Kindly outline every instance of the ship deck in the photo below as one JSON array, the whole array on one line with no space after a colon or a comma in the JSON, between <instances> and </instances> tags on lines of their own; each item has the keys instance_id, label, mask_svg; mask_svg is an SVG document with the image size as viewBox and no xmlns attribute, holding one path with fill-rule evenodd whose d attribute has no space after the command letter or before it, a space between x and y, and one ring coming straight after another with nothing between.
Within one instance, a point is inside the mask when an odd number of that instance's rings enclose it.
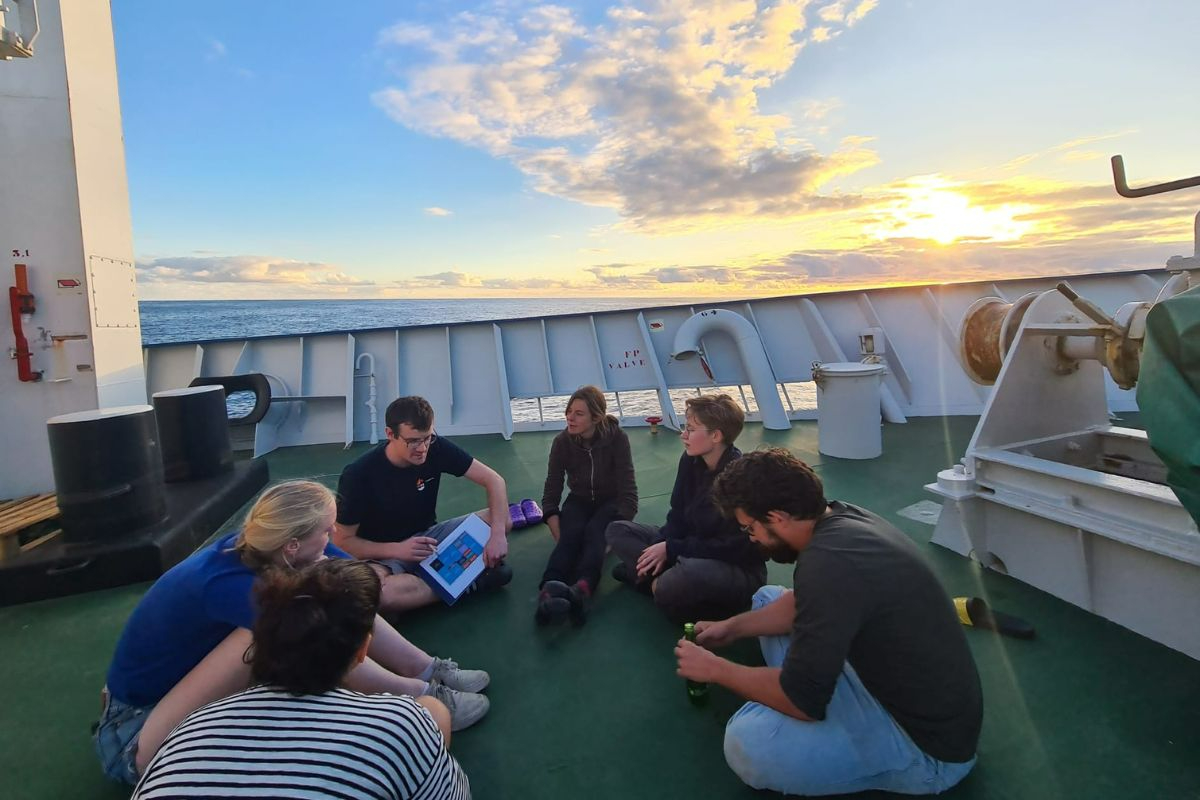
<instances>
[{"instance_id":1,"label":"ship deck","mask_svg":"<svg viewBox=\"0 0 1200 800\"><path fill-rule=\"evenodd\" d=\"M983 595L994 607L1024 617L1038 627L1035 641L1010 640L976 629L966 631L984 686L985 716L977 769L947 796L958 798L1200 798L1200 663L1013 580L928 543L933 527L898 515L897 511L928 498L921 486L961 455L973 429L973 417L919 418L884 428L884 456L864 463L820 457L815 423L796 422L791 432L772 432L751 424L738 442L746 451L765 444L784 445L817 467L831 497L861 504L885 516L918 542L951 595ZM452 611L438 606L401 617L401 631L428 650L492 672L492 712L478 726L455 735L452 749L469 775L475 798L754 797L726 767L722 755L722 726L740 703L725 690L714 690L707 707L690 706L671 653L679 632L643 598L606 578L587 626L539 630L532 621L537 583L552 543L546 527L539 526L513 533L509 547L515 579L505 590L466 600ZM0 609L0 794L8 798L119 798L129 792L101 776L92 754L88 729L98 715L98 691L123 622L147 587L135 586ZM519 433L509 442L496 435L454 437L462 446L506 476L511 498L539 497L552 433ZM630 430L641 498L640 520L664 518L679 451L677 436ZM347 451L336 445L281 449L267 456L273 481L310 476L334 487L341 467L367 445ZM444 518L482 506L482 494L468 482L451 480L443 487L439 510ZM728 654L747 663L761 663L755 643L743 641ZM771 581L789 584L789 567L771 564Z\"/></svg>"}]
</instances>

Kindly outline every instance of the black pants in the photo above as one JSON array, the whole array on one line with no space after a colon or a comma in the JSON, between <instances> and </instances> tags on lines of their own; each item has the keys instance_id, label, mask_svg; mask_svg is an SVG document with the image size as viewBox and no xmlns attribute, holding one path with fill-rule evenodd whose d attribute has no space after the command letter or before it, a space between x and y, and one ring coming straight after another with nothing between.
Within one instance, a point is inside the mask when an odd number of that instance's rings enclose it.
<instances>
[{"instance_id":1,"label":"black pants","mask_svg":"<svg viewBox=\"0 0 1200 800\"><path fill-rule=\"evenodd\" d=\"M605 529L616 517L616 499L596 504L570 494L562 505L559 518L560 537L548 561L541 583L551 580L556 580L570 585L581 579L587 580L592 592L596 590L600 581L606 549Z\"/></svg>"},{"instance_id":2,"label":"black pants","mask_svg":"<svg viewBox=\"0 0 1200 800\"><path fill-rule=\"evenodd\" d=\"M736 564L705 558L681 557L658 576L653 593L655 604L674 622L706 620L722 620L750 609L753 594L767 582L766 564ZM645 548L664 540L660 532L660 527L627 521L618 521L608 528L607 537L614 554L624 562L630 575L636 574L637 561Z\"/></svg>"}]
</instances>

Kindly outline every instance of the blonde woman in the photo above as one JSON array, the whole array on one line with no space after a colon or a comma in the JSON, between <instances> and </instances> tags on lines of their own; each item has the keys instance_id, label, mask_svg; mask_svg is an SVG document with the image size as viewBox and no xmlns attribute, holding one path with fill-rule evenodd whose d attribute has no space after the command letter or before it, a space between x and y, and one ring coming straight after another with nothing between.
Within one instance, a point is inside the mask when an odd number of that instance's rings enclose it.
<instances>
[{"instance_id":1,"label":"blonde woman","mask_svg":"<svg viewBox=\"0 0 1200 800\"><path fill-rule=\"evenodd\" d=\"M250 644L257 611L252 596L259 574L271 567L297 569L327 557L347 557L328 543L337 510L334 496L326 487L310 481L293 481L273 486L263 493L248 513L242 530L223 537L182 561L159 578L135 608L118 642L103 694L103 712L93 740L106 775L134 784L168 733L189 713L210 702L248 687L251 673L243 657ZM345 686L361 692L435 696L450 709L455 731L471 725L486 713L490 703L480 693L490 681L485 671L459 669L453 661L434 658L407 641L381 618L376 616L367 660L346 675Z\"/></svg>"}]
</instances>

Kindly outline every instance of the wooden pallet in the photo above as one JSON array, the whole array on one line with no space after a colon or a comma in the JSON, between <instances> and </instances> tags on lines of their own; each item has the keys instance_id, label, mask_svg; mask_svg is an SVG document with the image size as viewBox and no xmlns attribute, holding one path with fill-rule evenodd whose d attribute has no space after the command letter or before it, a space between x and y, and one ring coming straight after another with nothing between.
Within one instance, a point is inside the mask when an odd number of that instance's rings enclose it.
<instances>
[{"instance_id":1,"label":"wooden pallet","mask_svg":"<svg viewBox=\"0 0 1200 800\"><path fill-rule=\"evenodd\" d=\"M62 530L55 530L23 545L19 543L18 533L30 526L59 517L59 510L54 492L14 500L0 501L0 561L9 558L20 552L27 551L54 538L60 534Z\"/></svg>"}]
</instances>

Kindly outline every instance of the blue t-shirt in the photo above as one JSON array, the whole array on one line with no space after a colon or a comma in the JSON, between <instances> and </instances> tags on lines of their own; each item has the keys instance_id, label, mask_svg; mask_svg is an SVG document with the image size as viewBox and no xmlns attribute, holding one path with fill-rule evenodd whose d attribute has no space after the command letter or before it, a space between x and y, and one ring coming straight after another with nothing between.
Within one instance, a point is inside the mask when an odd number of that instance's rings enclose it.
<instances>
[{"instance_id":1,"label":"blue t-shirt","mask_svg":"<svg viewBox=\"0 0 1200 800\"><path fill-rule=\"evenodd\" d=\"M441 475L445 473L460 477L468 471L473 461L471 456L448 439L439 437L431 444L427 458L422 464L399 468L389 461L385 452L386 442L372 449L344 468L338 484L338 522L344 525L359 525L357 536L374 542L398 542L425 531L436 523L436 505Z\"/></svg>"},{"instance_id":2,"label":"blue t-shirt","mask_svg":"<svg viewBox=\"0 0 1200 800\"><path fill-rule=\"evenodd\" d=\"M256 574L241 562L239 554L233 548L239 534L234 532L196 552L163 574L152 586L133 611L118 642L107 676L107 685L112 697L137 707L155 705L216 646L238 627L252 629L256 615L252 595ZM345 558L351 557L331 544L324 549L327 556Z\"/></svg>"}]
</instances>

